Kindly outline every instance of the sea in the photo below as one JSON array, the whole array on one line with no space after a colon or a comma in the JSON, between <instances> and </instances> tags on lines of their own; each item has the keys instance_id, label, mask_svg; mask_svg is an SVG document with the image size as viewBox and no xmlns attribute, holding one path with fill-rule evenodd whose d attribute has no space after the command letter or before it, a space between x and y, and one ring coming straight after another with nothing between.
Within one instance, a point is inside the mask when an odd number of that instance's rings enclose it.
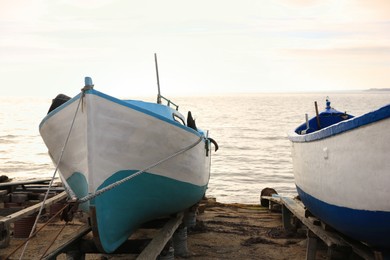
<instances>
[{"instance_id":1,"label":"sea","mask_svg":"<svg viewBox=\"0 0 390 260\"><path fill-rule=\"evenodd\" d=\"M274 188L279 194L287 196L295 196L296 192L292 168L291 145L287 137L289 132L293 131L297 126L304 122L306 112L310 117L315 116L315 108L314 104L316 100L320 111L324 109L326 97L330 99L332 108L358 116L390 103L390 91L379 92L369 91L354 91L350 92L308 93L270 93L228 94L171 98L173 102L179 105L179 109L185 116L189 110L195 119L197 127L209 132L209 136L216 140L220 149L212 154L211 175L206 195L224 203L236 203L259 204L261 190L267 187ZM51 98L27 97L0 97L0 175L5 175L14 180L25 180L47 178L52 178L55 169L39 134L39 124L46 114L51 103Z\"/></svg>"}]
</instances>

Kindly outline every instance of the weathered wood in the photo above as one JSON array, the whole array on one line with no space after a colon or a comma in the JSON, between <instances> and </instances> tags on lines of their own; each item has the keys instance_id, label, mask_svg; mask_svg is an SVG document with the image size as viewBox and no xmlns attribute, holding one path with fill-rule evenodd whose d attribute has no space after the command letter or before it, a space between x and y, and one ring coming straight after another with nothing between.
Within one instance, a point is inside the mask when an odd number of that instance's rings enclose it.
<instances>
[{"instance_id":1,"label":"weathered wood","mask_svg":"<svg viewBox=\"0 0 390 260\"><path fill-rule=\"evenodd\" d=\"M282 207L282 218L283 226L285 230L290 230L292 229L291 216L292 214L290 210L283 204Z\"/></svg>"},{"instance_id":2,"label":"weathered wood","mask_svg":"<svg viewBox=\"0 0 390 260\"><path fill-rule=\"evenodd\" d=\"M283 204L304 224L328 246L334 246L332 245L343 246L349 246L342 238L335 233L328 232L322 229L321 226L314 225L311 220L305 217L305 212L303 204L299 201L292 199L293 198L282 197Z\"/></svg>"},{"instance_id":3,"label":"weathered wood","mask_svg":"<svg viewBox=\"0 0 390 260\"><path fill-rule=\"evenodd\" d=\"M40 184L49 183L51 179L33 179L35 180L19 181L13 181L0 183L0 187L4 187L17 186L21 185L36 184Z\"/></svg>"},{"instance_id":4,"label":"weathered wood","mask_svg":"<svg viewBox=\"0 0 390 260\"><path fill-rule=\"evenodd\" d=\"M0 223L11 223L26 216L27 216L39 211L40 208L42 203L39 203L32 206L19 211L10 215L4 217L0 217ZM51 198L46 200L45 204L45 208L46 208L57 202L62 200L66 198L67 196L66 192L63 192Z\"/></svg>"},{"instance_id":5,"label":"weathered wood","mask_svg":"<svg viewBox=\"0 0 390 260\"><path fill-rule=\"evenodd\" d=\"M9 246L10 242L10 227L8 223L0 223L0 248L5 248Z\"/></svg>"},{"instance_id":6,"label":"weathered wood","mask_svg":"<svg viewBox=\"0 0 390 260\"><path fill-rule=\"evenodd\" d=\"M265 199L278 204L282 204L281 197L277 196L261 196L261 199Z\"/></svg>"},{"instance_id":7,"label":"weathered wood","mask_svg":"<svg viewBox=\"0 0 390 260\"><path fill-rule=\"evenodd\" d=\"M314 260L316 259L317 245L317 237L309 228L307 231L307 245L306 256L306 260Z\"/></svg>"},{"instance_id":8,"label":"weathered wood","mask_svg":"<svg viewBox=\"0 0 390 260\"><path fill-rule=\"evenodd\" d=\"M270 201L269 202L268 206L269 210L274 211L281 211L281 207L282 203L280 198L279 195L275 194L275 196L260 196L261 205L262 203L263 205L262 201L266 200Z\"/></svg>"},{"instance_id":9,"label":"weathered wood","mask_svg":"<svg viewBox=\"0 0 390 260\"><path fill-rule=\"evenodd\" d=\"M80 231L76 233L72 236L67 237L67 239L62 241L64 242L58 247L42 258L42 259L47 260L54 259L60 254L67 251L65 250L91 231L91 227L88 224L86 225L80 229Z\"/></svg>"},{"instance_id":10,"label":"weathered wood","mask_svg":"<svg viewBox=\"0 0 390 260\"><path fill-rule=\"evenodd\" d=\"M375 257L375 253L371 248L364 244L358 241L349 239L349 238L344 237L345 242L351 246L353 251L358 255L367 260L373 259L377 259Z\"/></svg>"},{"instance_id":11,"label":"weathered wood","mask_svg":"<svg viewBox=\"0 0 390 260\"><path fill-rule=\"evenodd\" d=\"M362 243L358 241L352 240L345 237L341 237L337 232L332 232L324 229L319 225L315 225L311 219L305 217L305 211L304 206L301 201L296 200L291 198L282 197L282 202L294 215L329 247L337 247L346 251L348 251L348 248L355 252L358 255L366 259L374 259L374 254L372 250L368 247Z\"/></svg>"},{"instance_id":12,"label":"weathered wood","mask_svg":"<svg viewBox=\"0 0 390 260\"><path fill-rule=\"evenodd\" d=\"M178 227L181 223L183 219L183 213L178 213L177 216L169 220L148 245L143 251L137 258L139 260L143 260L156 259L157 257L161 252L164 247L171 238Z\"/></svg>"}]
</instances>

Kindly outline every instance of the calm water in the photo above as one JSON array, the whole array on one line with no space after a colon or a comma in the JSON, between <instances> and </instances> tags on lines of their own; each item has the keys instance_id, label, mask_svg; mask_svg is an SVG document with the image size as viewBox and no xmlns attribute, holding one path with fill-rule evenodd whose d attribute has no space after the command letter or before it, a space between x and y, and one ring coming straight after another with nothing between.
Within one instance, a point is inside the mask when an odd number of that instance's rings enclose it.
<instances>
[{"instance_id":1,"label":"calm water","mask_svg":"<svg viewBox=\"0 0 390 260\"><path fill-rule=\"evenodd\" d=\"M321 111L325 107L325 96L329 96L335 108L355 115L360 115L390 103L390 93L358 92L360 93L326 93L304 94L259 94L227 96L176 98L172 101L180 105L180 110L185 116L187 111L191 110L199 128L210 130L210 134L218 143L221 149L216 153L212 153L212 172L207 196L216 197L218 201L223 202L258 203L260 191L266 187L273 187L280 193L286 195L296 195L292 170L292 163L290 155L290 144L287 138L287 133L303 122L305 113L312 117L315 113L313 102L317 100ZM0 175L6 175L12 178L19 179L49 177L53 175L54 169L45 147L39 135L38 127L41 120L46 114L52 99L42 98L6 98L0 97Z\"/></svg>"}]
</instances>

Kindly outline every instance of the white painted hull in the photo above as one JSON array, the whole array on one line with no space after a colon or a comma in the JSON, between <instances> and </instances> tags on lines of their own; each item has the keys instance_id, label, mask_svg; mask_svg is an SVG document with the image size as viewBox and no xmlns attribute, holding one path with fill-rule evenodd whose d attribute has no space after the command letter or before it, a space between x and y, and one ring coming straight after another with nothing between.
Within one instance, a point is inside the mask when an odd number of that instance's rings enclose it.
<instances>
[{"instance_id":1,"label":"white painted hull","mask_svg":"<svg viewBox=\"0 0 390 260\"><path fill-rule=\"evenodd\" d=\"M390 211L390 203L382 198L390 196L390 118L375 124L364 126L348 132L312 142L292 142L292 155L293 159L295 180L297 185L308 193L330 204L357 209L378 211ZM369 191L368 193L363 190Z\"/></svg>"},{"instance_id":2,"label":"white painted hull","mask_svg":"<svg viewBox=\"0 0 390 260\"><path fill-rule=\"evenodd\" d=\"M379 120L370 121L370 116L359 118L353 118L306 136L293 133L289 135L292 145L292 155L295 180L298 192L303 202L312 213L341 232L351 237L379 248L390 248L390 202L390 119L387 106L385 115L382 108ZM378 116L373 112L372 117Z\"/></svg>"},{"instance_id":3,"label":"white painted hull","mask_svg":"<svg viewBox=\"0 0 390 260\"><path fill-rule=\"evenodd\" d=\"M79 198L83 197L148 167L170 156L184 148L202 139L195 147L156 166L129 181L120 188L115 188L80 206L87 212L93 211L93 224L98 236L98 243L103 251L112 252L125 240L139 224L164 214L175 213L191 206L201 199L207 187L210 170L210 151L207 156L205 147L209 147L209 142L201 133L143 109L103 94L92 89L86 93L76 116L69 139L59 164L59 169L63 180L67 182ZM40 131L54 163L58 163L78 105L79 97L76 97L52 112L41 122Z\"/></svg>"}]
</instances>

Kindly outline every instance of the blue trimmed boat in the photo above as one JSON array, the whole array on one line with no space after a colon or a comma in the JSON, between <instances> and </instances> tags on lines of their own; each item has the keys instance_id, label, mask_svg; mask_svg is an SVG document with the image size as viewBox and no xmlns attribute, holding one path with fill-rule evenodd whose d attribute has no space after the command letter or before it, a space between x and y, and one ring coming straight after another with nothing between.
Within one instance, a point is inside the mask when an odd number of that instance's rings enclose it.
<instances>
[{"instance_id":1,"label":"blue trimmed boat","mask_svg":"<svg viewBox=\"0 0 390 260\"><path fill-rule=\"evenodd\" d=\"M80 203L80 208L89 214L96 245L103 252L112 253L144 222L163 216L180 212L189 208L201 200L206 191L210 175L211 147L212 140L207 133L197 128L190 111L186 120L173 103L168 100L167 105L131 100L121 100L105 94L94 89L90 78L86 78L86 84L81 93L71 99L61 94L54 100L48 114L39 125L40 133L49 151L50 156L60 172L60 176L70 197L76 197Z\"/></svg>"},{"instance_id":2,"label":"blue trimmed boat","mask_svg":"<svg viewBox=\"0 0 390 260\"><path fill-rule=\"evenodd\" d=\"M390 250L390 160L390 104L358 117L343 113L331 108L328 99L325 110L296 128L289 136L292 146L293 172L298 193L302 201L310 212L321 220L347 236L365 243L380 250Z\"/></svg>"}]
</instances>

